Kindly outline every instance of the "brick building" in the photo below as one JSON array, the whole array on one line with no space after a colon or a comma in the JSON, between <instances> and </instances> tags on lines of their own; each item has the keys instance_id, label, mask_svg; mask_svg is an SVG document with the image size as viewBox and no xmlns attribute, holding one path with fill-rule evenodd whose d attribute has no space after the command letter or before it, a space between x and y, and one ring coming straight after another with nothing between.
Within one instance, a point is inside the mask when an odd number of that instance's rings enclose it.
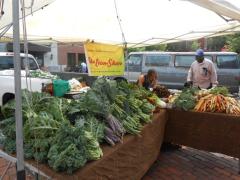
<instances>
[{"instance_id":1,"label":"brick building","mask_svg":"<svg viewBox=\"0 0 240 180\"><path fill-rule=\"evenodd\" d=\"M72 68L78 66L80 66L81 62L85 62L85 55L83 43L51 43L51 52L47 53L44 58L45 60L45 64L49 69L51 71L62 71L66 70L68 71Z\"/></svg>"}]
</instances>

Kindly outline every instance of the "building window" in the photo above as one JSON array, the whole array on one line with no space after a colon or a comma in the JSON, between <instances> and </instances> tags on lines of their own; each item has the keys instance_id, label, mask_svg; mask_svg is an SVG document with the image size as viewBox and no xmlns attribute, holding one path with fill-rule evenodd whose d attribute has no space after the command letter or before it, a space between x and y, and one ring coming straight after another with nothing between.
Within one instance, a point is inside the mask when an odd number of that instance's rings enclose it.
<instances>
[{"instance_id":1,"label":"building window","mask_svg":"<svg viewBox=\"0 0 240 180\"><path fill-rule=\"evenodd\" d=\"M74 53L67 53L67 66L69 67L76 66L76 54Z\"/></svg>"},{"instance_id":2,"label":"building window","mask_svg":"<svg viewBox=\"0 0 240 180\"><path fill-rule=\"evenodd\" d=\"M87 63L86 62L85 54L78 53L78 63L79 65L83 62Z\"/></svg>"}]
</instances>

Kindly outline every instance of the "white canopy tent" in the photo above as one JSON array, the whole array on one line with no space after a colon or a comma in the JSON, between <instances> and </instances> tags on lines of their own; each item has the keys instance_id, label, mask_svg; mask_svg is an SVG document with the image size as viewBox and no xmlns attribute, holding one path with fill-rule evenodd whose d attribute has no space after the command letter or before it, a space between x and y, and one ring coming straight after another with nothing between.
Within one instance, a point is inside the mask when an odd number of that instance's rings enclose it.
<instances>
[{"instance_id":1,"label":"white canopy tent","mask_svg":"<svg viewBox=\"0 0 240 180\"><path fill-rule=\"evenodd\" d=\"M0 30L2 30L9 27L10 26L12 26L12 0L0 0ZM32 0L25 0L25 14L26 16L30 14L32 14L42 8L47 6L49 4L55 0L40 0L36 1ZM20 9L19 11L20 15L20 19L22 19L22 15Z\"/></svg>"},{"instance_id":2,"label":"white canopy tent","mask_svg":"<svg viewBox=\"0 0 240 180\"><path fill-rule=\"evenodd\" d=\"M240 1L234 0L179 0L126 0L115 0L119 18L121 19L121 24L128 46L139 46L173 42L185 40L191 40L203 37L208 37L240 31L240 25L239 21L240 17ZM122 33L118 23L114 0L106 0L102 1L96 0L90 0L86 1L80 0L41 0L35 1L29 0L25 0L29 5L33 2L34 11L48 4L51 4L27 18L27 32L29 40L39 41L54 40L65 42L77 42L89 39L100 42L105 42L115 44L123 43ZM0 28L4 27L10 19L8 15L4 14L0 22ZM229 18L235 21L226 21L218 15ZM11 37L11 32L6 35ZM5 4L12 1L8 0ZM31 14L30 8L28 13Z\"/></svg>"},{"instance_id":3,"label":"white canopy tent","mask_svg":"<svg viewBox=\"0 0 240 180\"><path fill-rule=\"evenodd\" d=\"M128 46L136 46L149 45L163 43L168 43L185 40L191 40L200 38L226 34L240 31L240 1L232 0L140 0L103 0L105 1L91 0L86 1L80 0L40 0L36 1L30 0L25 0L26 6L34 5L26 11L29 15L27 19L27 29L28 39L36 41L51 40L49 39L65 42L75 42L84 41L88 39L94 40L100 42L106 42L116 44L123 43L123 39L117 18L118 15ZM0 29L11 23L11 1L5 1L3 9L5 13L0 20ZM226 21L218 15L223 15L226 19L230 19L234 21ZM6 35L11 37L11 32ZM36 12L31 15L35 10Z\"/></svg>"},{"instance_id":4,"label":"white canopy tent","mask_svg":"<svg viewBox=\"0 0 240 180\"><path fill-rule=\"evenodd\" d=\"M239 8L238 8L229 2L225 0L191 0L187 0L189 1L196 4L213 11L221 16L225 16L231 18L230 20L236 20L240 21L240 13ZM239 3L236 0L235 1L235 3Z\"/></svg>"},{"instance_id":5,"label":"white canopy tent","mask_svg":"<svg viewBox=\"0 0 240 180\"><path fill-rule=\"evenodd\" d=\"M30 5L33 1L33 11L50 4L48 6L34 13L27 18L27 24L28 40L46 40L51 39L66 42L75 42L84 41L87 39L92 39L99 42L106 42L116 44L123 42L122 33L118 24L116 9L118 12L118 16L121 20L121 22L126 41L130 46L139 46L173 42L185 40L190 40L236 32L240 30L240 25L239 21L226 21L217 15L216 13L223 15L235 20L240 20L240 2L233 0L194 0L189 2L185 0L133 0L129 1L125 0L115 0L117 9L115 7L114 0L103 0L105 1L91 0L85 1L81 0L38 0L40 1L25 0ZM6 13L0 21L0 29L12 21ZM208 9L203 8L195 4L209 8ZM11 1L6 1L5 7L9 8L6 3ZM27 14L31 14L30 8ZM215 13L207 9L215 10ZM7 36L11 36L10 32ZM216 7L212 5L217 4Z\"/></svg>"}]
</instances>

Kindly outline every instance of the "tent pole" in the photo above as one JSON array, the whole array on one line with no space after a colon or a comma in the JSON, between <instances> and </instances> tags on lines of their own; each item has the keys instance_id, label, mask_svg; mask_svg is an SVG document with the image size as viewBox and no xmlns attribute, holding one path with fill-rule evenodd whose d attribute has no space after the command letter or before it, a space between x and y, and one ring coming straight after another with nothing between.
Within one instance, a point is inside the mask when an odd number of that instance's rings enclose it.
<instances>
[{"instance_id":1,"label":"tent pole","mask_svg":"<svg viewBox=\"0 0 240 180\"><path fill-rule=\"evenodd\" d=\"M128 56L127 44L128 43L124 42L124 62L126 66L127 64L126 70L127 68L127 79L129 82L129 69L128 60L127 62L128 58L127 60Z\"/></svg>"},{"instance_id":2,"label":"tent pole","mask_svg":"<svg viewBox=\"0 0 240 180\"><path fill-rule=\"evenodd\" d=\"M15 107L15 112L16 132L16 142L17 162L17 180L25 180L24 158L23 149L23 133L22 112L22 106L21 85L21 75L20 54L20 45L19 18L19 0L12 0L13 23L13 40L14 60L14 71L15 91L15 98L16 102Z\"/></svg>"}]
</instances>

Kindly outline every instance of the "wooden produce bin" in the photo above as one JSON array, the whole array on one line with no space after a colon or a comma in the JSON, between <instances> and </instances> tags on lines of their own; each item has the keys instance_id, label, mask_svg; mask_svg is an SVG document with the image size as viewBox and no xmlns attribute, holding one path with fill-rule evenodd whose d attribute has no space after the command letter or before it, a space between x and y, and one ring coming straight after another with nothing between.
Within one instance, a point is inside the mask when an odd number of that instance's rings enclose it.
<instances>
[{"instance_id":1,"label":"wooden produce bin","mask_svg":"<svg viewBox=\"0 0 240 180\"><path fill-rule=\"evenodd\" d=\"M206 151L222 153L231 156L235 157L240 158L240 116L236 116L232 115L216 113L189 112L177 110L167 110L168 114L168 118L166 126L164 141L187 146Z\"/></svg>"},{"instance_id":2,"label":"wooden produce bin","mask_svg":"<svg viewBox=\"0 0 240 180\"><path fill-rule=\"evenodd\" d=\"M36 167L48 176L53 179L75 180L79 179L84 180L84 179L93 180L111 179L122 180L137 180L141 179L151 166L157 158L159 154L162 142L163 142L165 125L167 118L167 113L164 109L159 112L154 114L152 123L145 125L140 135L136 136L130 135L126 135L123 139L123 143L119 143L115 146L111 147L108 145L102 145L103 152L103 156L100 160L94 161L88 163L82 168L78 170L71 175L63 173L56 172L49 167L45 164L40 164L37 166L36 162L31 161L31 164Z\"/></svg>"}]
</instances>

